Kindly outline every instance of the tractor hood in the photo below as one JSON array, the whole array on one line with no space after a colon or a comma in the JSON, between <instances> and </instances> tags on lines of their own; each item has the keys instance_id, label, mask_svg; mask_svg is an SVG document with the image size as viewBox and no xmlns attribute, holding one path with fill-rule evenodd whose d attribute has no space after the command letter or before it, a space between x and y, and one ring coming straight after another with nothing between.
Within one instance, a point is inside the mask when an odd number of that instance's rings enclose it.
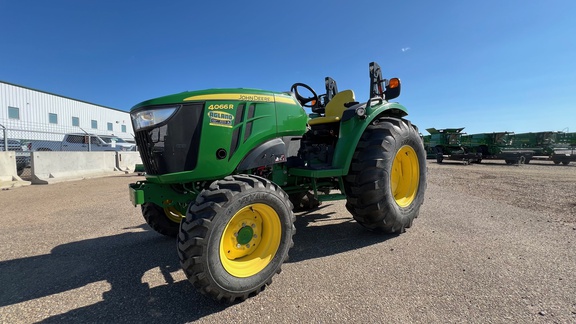
<instances>
[{"instance_id":1,"label":"tractor hood","mask_svg":"<svg viewBox=\"0 0 576 324\"><path fill-rule=\"evenodd\" d=\"M238 167L256 167L285 162L287 152L279 152L276 147L285 146L283 142L275 146L273 140L293 136L300 136L305 132L308 118L306 112L291 94L239 88L240 89L213 89L180 93L145 101L133 107L130 112L137 144L149 181L165 183L218 179L235 172ZM250 152L258 152L264 150L257 158ZM279 158L268 161L272 153Z\"/></svg>"},{"instance_id":2,"label":"tractor hood","mask_svg":"<svg viewBox=\"0 0 576 324\"><path fill-rule=\"evenodd\" d=\"M258 102L270 102L281 101L287 103L291 103L298 104L296 100L292 97L290 93L282 92L275 92L257 89L243 88L218 88L214 89L210 89L193 91L188 91L147 100L140 103L131 108L131 112L145 106L150 106L165 105L195 101L220 100L234 100Z\"/></svg>"}]
</instances>

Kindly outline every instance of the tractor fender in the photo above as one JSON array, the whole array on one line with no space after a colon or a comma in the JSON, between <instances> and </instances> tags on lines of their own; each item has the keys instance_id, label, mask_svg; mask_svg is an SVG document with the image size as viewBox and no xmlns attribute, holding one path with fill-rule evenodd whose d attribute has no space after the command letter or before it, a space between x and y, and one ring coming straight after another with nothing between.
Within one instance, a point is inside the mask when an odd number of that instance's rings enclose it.
<instances>
[{"instance_id":1,"label":"tractor fender","mask_svg":"<svg viewBox=\"0 0 576 324\"><path fill-rule=\"evenodd\" d=\"M250 151L242 160L238 165L237 170L242 171L253 169L262 166L271 165L277 163L286 162L286 143L280 138L275 138L261 144Z\"/></svg>"},{"instance_id":2,"label":"tractor fender","mask_svg":"<svg viewBox=\"0 0 576 324\"><path fill-rule=\"evenodd\" d=\"M381 105L372 103L372 106L368 108L365 118L358 117L355 110L361 107L365 108L367 103L360 103L350 107L345 110L342 116L339 139L336 145L332 167L342 170L343 174L347 174L356 148L361 137L368 126L375 120L381 117L387 116L400 118L408 115L406 108L400 104L395 102L388 102L384 101ZM374 101L377 99L371 99Z\"/></svg>"}]
</instances>

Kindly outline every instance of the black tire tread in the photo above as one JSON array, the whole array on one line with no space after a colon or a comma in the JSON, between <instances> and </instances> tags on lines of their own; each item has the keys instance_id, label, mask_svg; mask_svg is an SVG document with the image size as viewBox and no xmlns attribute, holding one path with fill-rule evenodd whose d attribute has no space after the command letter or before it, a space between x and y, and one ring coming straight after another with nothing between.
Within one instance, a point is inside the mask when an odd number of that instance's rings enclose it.
<instances>
[{"instance_id":1,"label":"black tire tread","mask_svg":"<svg viewBox=\"0 0 576 324\"><path fill-rule=\"evenodd\" d=\"M210 230L213 218L223 209L222 204L233 200L237 194L255 188L266 188L281 195L290 206L291 211L293 206L289 201L289 197L280 187L266 179L251 175L232 175L214 183L199 195L196 202L190 205L188 215L194 215L194 219L187 218L182 222L178 240L178 254L182 268L191 283L203 294L221 302L231 303L244 300L257 294L264 290L267 285L271 284L272 279L268 280L261 285L243 294L230 293L226 294L217 288L207 277L207 266L203 263L202 256L207 250L207 243L206 235ZM295 216L291 213L292 234L296 231L294 224ZM290 236L289 248L293 247L293 240ZM289 258L287 253L281 263L283 263ZM276 274L281 272L281 266L276 270Z\"/></svg>"},{"instance_id":2,"label":"black tire tread","mask_svg":"<svg viewBox=\"0 0 576 324\"><path fill-rule=\"evenodd\" d=\"M145 220L150 227L157 232L163 235L171 237L177 237L179 229L180 224L172 221L167 217L165 213L163 208L153 203L145 203L141 205L142 214Z\"/></svg>"},{"instance_id":3,"label":"black tire tread","mask_svg":"<svg viewBox=\"0 0 576 324\"><path fill-rule=\"evenodd\" d=\"M419 206L423 201L426 184L425 173L420 175L423 179L420 184L415 202L415 212L408 217L400 218L395 213L394 206L395 202L387 200L386 196L388 188L389 176L386 169L387 159L393 159L395 155L394 149L396 141L402 137L415 136L419 137L417 128L408 121L400 118L382 117L367 128L361 138L354 153L349 173L344 179L347 200L346 207L357 222L369 229L389 233L401 233L412 225L413 219L418 216ZM420 157L419 162L425 164L426 154L422 141L419 140L416 149Z\"/></svg>"},{"instance_id":4,"label":"black tire tread","mask_svg":"<svg viewBox=\"0 0 576 324\"><path fill-rule=\"evenodd\" d=\"M289 199L293 206L293 211L296 212L310 211L318 208L321 203L314 196L312 192L305 192L299 193L289 195Z\"/></svg>"}]
</instances>

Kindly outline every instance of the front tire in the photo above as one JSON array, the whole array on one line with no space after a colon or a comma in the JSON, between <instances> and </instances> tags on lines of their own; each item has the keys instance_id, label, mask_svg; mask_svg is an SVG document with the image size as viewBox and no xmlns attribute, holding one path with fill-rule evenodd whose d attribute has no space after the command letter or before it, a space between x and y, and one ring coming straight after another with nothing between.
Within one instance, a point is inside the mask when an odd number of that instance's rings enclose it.
<instances>
[{"instance_id":1,"label":"front tire","mask_svg":"<svg viewBox=\"0 0 576 324\"><path fill-rule=\"evenodd\" d=\"M308 191L309 192L299 193L289 195L290 202L292 203L294 212L300 212L313 210L318 208L321 204L319 200L315 198L313 193Z\"/></svg>"},{"instance_id":2,"label":"front tire","mask_svg":"<svg viewBox=\"0 0 576 324\"><path fill-rule=\"evenodd\" d=\"M349 175L345 177L345 187L347 198L346 206L357 222L370 230L381 231L387 233L401 233L412 225L413 219L417 217L424 198L426 187L426 154L417 129L408 120L386 117L374 121L371 125L367 127L358 144L350 168Z\"/></svg>"},{"instance_id":3,"label":"front tire","mask_svg":"<svg viewBox=\"0 0 576 324\"><path fill-rule=\"evenodd\" d=\"M191 204L185 220L182 222L178 239L178 252L181 265L188 279L201 293L219 301L231 302L244 300L261 292L267 285L271 284L273 275L281 272L281 266L288 257L288 251L293 246L294 224L295 219L289 197L280 187L264 178L252 175L233 175L212 183L208 189L201 192L195 203Z\"/></svg>"}]
</instances>

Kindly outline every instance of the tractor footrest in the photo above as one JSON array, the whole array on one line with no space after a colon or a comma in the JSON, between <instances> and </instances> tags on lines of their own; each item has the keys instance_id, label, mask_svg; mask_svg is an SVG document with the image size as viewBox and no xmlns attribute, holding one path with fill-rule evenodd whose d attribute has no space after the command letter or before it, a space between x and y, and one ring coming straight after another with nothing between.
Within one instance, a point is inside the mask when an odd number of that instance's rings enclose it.
<instances>
[{"instance_id":1,"label":"tractor footrest","mask_svg":"<svg viewBox=\"0 0 576 324\"><path fill-rule=\"evenodd\" d=\"M346 196L342 194L328 194L326 195L319 195L318 194L317 199L322 202L325 201L330 201L341 200L346 198Z\"/></svg>"},{"instance_id":2,"label":"tractor footrest","mask_svg":"<svg viewBox=\"0 0 576 324\"><path fill-rule=\"evenodd\" d=\"M290 168L288 171L290 175L306 177L315 178L321 178L338 177L344 175L342 169L323 169L319 170L309 169L294 168Z\"/></svg>"}]
</instances>

